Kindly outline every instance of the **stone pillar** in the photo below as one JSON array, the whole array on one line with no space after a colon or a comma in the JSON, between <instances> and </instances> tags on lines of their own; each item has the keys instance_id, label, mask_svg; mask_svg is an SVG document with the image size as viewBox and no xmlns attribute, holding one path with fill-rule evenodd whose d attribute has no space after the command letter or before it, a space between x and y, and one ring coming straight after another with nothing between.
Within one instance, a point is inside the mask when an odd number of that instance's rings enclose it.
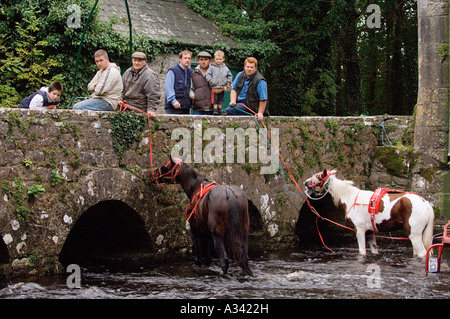
<instances>
[{"instance_id":1,"label":"stone pillar","mask_svg":"<svg viewBox=\"0 0 450 319\"><path fill-rule=\"evenodd\" d=\"M418 39L419 87L415 118L414 151L420 155L416 171L415 182L413 186L415 192L422 193L425 187L427 193L435 194L433 200L439 213L438 220L445 222L450 216L450 176L448 168L449 144L449 59L448 55L449 35L449 7L448 0L418 0Z\"/></svg>"}]
</instances>

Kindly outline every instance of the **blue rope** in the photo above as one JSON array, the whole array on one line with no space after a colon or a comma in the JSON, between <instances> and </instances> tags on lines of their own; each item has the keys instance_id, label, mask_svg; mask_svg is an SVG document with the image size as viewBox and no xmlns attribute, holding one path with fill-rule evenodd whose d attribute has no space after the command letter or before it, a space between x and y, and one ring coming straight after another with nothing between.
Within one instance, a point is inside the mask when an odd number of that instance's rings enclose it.
<instances>
[{"instance_id":1,"label":"blue rope","mask_svg":"<svg viewBox=\"0 0 450 319\"><path fill-rule=\"evenodd\" d=\"M387 134L386 129L385 122L383 121L380 125L382 128L382 132L381 137L383 146L389 146L393 146L393 145L390 140ZM386 145L384 138L385 135L386 137L386 138L389 143L390 144Z\"/></svg>"}]
</instances>

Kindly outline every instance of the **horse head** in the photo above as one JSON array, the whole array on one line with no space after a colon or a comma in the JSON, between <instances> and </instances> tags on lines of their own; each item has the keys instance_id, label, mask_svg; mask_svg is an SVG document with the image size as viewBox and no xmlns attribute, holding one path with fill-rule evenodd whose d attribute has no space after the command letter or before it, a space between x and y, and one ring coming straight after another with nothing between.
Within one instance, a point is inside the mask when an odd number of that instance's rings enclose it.
<instances>
[{"instance_id":1,"label":"horse head","mask_svg":"<svg viewBox=\"0 0 450 319\"><path fill-rule=\"evenodd\" d=\"M178 182L176 180L177 176L181 173L181 165L183 164L183 160L178 158L174 158L171 156L169 161L167 163L163 164L153 171L154 180L155 180L157 184L163 183L168 184L174 184Z\"/></svg>"},{"instance_id":2,"label":"horse head","mask_svg":"<svg viewBox=\"0 0 450 319\"><path fill-rule=\"evenodd\" d=\"M336 174L336 170L329 171L326 169L323 171L315 174L304 182L305 188L306 186L306 191L307 195L315 195L320 196L326 193L327 189L327 186L330 180L330 177Z\"/></svg>"}]
</instances>

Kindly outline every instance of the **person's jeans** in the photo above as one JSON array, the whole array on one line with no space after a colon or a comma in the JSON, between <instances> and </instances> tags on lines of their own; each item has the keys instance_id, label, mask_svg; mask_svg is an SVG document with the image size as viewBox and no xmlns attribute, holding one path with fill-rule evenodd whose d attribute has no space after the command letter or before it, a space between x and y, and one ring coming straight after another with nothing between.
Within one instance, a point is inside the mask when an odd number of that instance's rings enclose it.
<instances>
[{"instance_id":1,"label":"person's jeans","mask_svg":"<svg viewBox=\"0 0 450 319\"><path fill-rule=\"evenodd\" d=\"M77 103L73 105L73 109L80 110L102 111L115 111L109 103L102 99L96 98L91 98Z\"/></svg>"},{"instance_id":2,"label":"person's jeans","mask_svg":"<svg viewBox=\"0 0 450 319\"><path fill-rule=\"evenodd\" d=\"M165 108L165 113L168 114L185 115L189 115L190 113L190 109L184 108L177 109L173 108Z\"/></svg>"},{"instance_id":3,"label":"person's jeans","mask_svg":"<svg viewBox=\"0 0 450 319\"><path fill-rule=\"evenodd\" d=\"M196 115L213 115L213 111L205 111L193 110L193 113L191 114Z\"/></svg>"},{"instance_id":4,"label":"person's jeans","mask_svg":"<svg viewBox=\"0 0 450 319\"><path fill-rule=\"evenodd\" d=\"M254 116L254 114L252 113L241 104L237 103L234 107L229 106L223 111L225 112L229 115L233 115L242 116L246 115L249 116Z\"/></svg>"}]
</instances>

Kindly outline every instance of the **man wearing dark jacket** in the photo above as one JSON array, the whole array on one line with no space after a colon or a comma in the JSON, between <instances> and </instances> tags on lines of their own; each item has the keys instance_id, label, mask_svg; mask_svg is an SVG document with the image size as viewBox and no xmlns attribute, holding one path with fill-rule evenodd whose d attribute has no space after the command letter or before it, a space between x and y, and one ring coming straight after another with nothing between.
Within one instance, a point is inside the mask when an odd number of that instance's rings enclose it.
<instances>
[{"instance_id":1,"label":"man wearing dark jacket","mask_svg":"<svg viewBox=\"0 0 450 319\"><path fill-rule=\"evenodd\" d=\"M165 108L166 114L190 114L190 111L192 104L189 94L191 82L191 75L192 71L190 68L192 52L185 50L179 53L179 64L172 67L167 71L164 88L166 96L165 101Z\"/></svg>"},{"instance_id":2,"label":"man wearing dark jacket","mask_svg":"<svg viewBox=\"0 0 450 319\"><path fill-rule=\"evenodd\" d=\"M191 82L190 97L193 101L193 114L200 115L212 115L213 108L211 101L211 88L205 76L209 68L212 56L206 51L203 51L198 54L198 65L191 75Z\"/></svg>"},{"instance_id":3,"label":"man wearing dark jacket","mask_svg":"<svg viewBox=\"0 0 450 319\"><path fill-rule=\"evenodd\" d=\"M264 116L269 116L268 107L268 102L267 83L265 79L257 70L257 60L251 56L245 60L244 66L244 70L237 75L233 83L233 88L230 95L230 106L224 111L230 115L255 115L247 109L244 105L251 109L255 113L259 121L262 121Z\"/></svg>"}]
</instances>

